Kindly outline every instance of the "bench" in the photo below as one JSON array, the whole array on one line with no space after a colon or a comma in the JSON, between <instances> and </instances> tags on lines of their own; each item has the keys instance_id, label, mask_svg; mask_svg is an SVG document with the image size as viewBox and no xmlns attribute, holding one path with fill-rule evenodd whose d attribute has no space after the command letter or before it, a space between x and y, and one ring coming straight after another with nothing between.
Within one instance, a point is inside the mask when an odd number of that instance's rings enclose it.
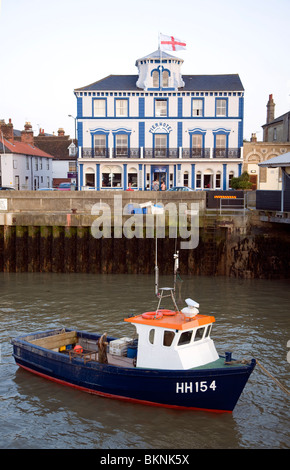
<instances>
[{"instance_id":1,"label":"bench","mask_svg":"<svg viewBox=\"0 0 290 470\"><path fill-rule=\"evenodd\" d=\"M76 331L70 331L72 332L68 332L60 333L58 334L32 340L30 342L35 345L48 349L53 350L59 350L61 347L77 343L78 340Z\"/></svg>"}]
</instances>

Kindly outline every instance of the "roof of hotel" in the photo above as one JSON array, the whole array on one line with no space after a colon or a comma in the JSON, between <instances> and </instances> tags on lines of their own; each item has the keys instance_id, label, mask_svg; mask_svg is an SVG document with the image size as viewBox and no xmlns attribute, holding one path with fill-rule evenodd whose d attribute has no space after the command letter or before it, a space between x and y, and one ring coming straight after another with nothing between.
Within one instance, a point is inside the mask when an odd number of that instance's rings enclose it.
<instances>
[{"instance_id":1,"label":"roof of hotel","mask_svg":"<svg viewBox=\"0 0 290 470\"><path fill-rule=\"evenodd\" d=\"M177 57L169 54L167 52L161 51L159 49L141 58L136 61L136 66L139 61L150 59L172 59L180 61L184 62L183 61L183 59Z\"/></svg>"},{"instance_id":2,"label":"roof of hotel","mask_svg":"<svg viewBox=\"0 0 290 470\"><path fill-rule=\"evenodd\" d=\"M181 75L185 85L183 88L179 88L179 91L226 91L235 92L244 91L244 88L238 74L227 74L223 75ZM138 75L110 75L89 85L75 89L75 92L86 91L139 91L142 90L135 85L139 77Z\"/></svg>"}]
</instances>

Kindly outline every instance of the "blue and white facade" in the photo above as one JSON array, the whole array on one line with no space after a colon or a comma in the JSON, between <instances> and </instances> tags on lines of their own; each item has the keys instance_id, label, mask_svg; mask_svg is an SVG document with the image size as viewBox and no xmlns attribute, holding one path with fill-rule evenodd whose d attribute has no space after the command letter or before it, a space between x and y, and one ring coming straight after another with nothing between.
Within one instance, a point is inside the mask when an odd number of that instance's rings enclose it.
<instances>
[{"instance_id":1,"label":"blue and white facade","mask_svg":"<svg viewBox=\"0 0 290 470\"><path fill-rule=\"evenodd\" d=\"M188 186L196 190L211 189L228 190L231 178L241 175L242 161L244 103L244 89L238 75L181 75L183 60L159 50L136 61L138 75L111 75L92 84L75 90L77 101L77 123L79 148L78 167L80 189L93 188L97 190L118 189L126 190L129 186L139 190L152 189L153 180L164 181L167 189L173 186Z\"/></svg>"}]
</instances>

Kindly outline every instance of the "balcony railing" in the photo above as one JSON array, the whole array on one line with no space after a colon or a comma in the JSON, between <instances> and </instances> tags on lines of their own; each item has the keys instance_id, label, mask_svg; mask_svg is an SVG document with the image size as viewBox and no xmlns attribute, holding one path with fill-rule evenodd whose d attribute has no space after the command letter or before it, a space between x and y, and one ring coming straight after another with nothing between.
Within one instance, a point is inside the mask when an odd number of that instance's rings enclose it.
<instances>
[{"instance_id":1,"label":"balcony railing","mask_svg":"<svg viewBox=\"0 0 290 470\"><path fill-rule=\"evenodd\" d=\"M109 158L109 149L107 148L82 148L82 157L85 158Z\"/></svg>"},{"instance_id":2,"label":"balcony railing","mask_svg":"<svg viewBox=\"0 0 290 470\"><path fill-rule=\"evenodd\" d=\"M230 158L228 159L237 158L241 158L241 148L221 148L217 149L205 148L130 148L116 148L111 148L113 149L105 148L81 148L81 157L84 158L117 158L133 158L156 159L176 159L180 158L185 159L191 158L193 159L214 158L219 159Z\"/></svg>"},{"instance_id":3,"label":"balcony railing","mask_svg":"<svg viewBox=\"0 0 290 470\"><path fill-rule=\"evenodd\" d=\"M157 158L159 159L162 158L178 158L179 154L179 149L177 148L144 148L143 158Z\"/></svg>"},{"instance_id":4,"label":"balcony railing","mask_svg":"<svg viewBox=\"0 0 290 470\"><path fill-rule=\"evenodd\" d=\"M185 158L210 158L210 148L183 148L182 151L182 157Z\"/></svg>"},{"instance_id":5,"label":"balcony railing","mask_svg":"<svg viewBox=\"0 0 290 470\"><path fill-rule=\"evenodd\" d=\"M125 158L123 157L130 158L140 158L140 148L118 148L118 147L112 149L112 154L113 158Z\"/></svg>"},{"instance_id":6,"label":"balcony railing","mask_svg":"<svg viewBox=\"0 0 290 470\"><path fill-rule=\"evenodd\" d=\"M215 148L217 149L213 149L213 158L240 158L241 154L241 149L237 148Z\"/></svg>"}]
</instances>

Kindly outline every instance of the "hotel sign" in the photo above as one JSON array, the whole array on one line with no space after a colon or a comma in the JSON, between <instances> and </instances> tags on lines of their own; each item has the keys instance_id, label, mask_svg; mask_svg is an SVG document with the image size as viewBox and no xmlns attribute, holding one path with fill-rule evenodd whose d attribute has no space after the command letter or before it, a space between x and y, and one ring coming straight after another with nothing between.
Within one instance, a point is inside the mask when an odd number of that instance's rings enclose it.
<instances>
[{"instance_id":1,"label":"hotel sign","mask_svg":"<svg viewBox=\"0 0 290 470\"><path fill-rule=\"evenodd\" d=\"M149 132L153 133L169 133L173 130L171 126L168 124L164 122L156 122L150 127Z\"/></svg>"}]
</instances>

